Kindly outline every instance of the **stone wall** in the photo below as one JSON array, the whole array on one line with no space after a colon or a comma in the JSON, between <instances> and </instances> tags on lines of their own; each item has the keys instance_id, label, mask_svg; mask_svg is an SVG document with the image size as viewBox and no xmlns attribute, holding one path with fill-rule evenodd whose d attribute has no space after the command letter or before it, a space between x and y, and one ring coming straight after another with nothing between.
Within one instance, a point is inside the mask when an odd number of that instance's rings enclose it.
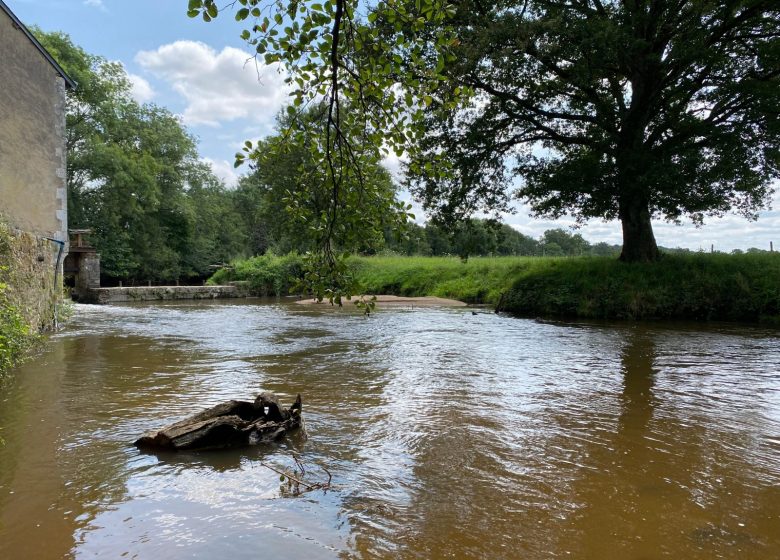
<instances>
[{"instance_id":1,"label":"stone wall","mask_svg":"<svg viewBox=\"0 0 780 560\"><path fill-rule=\"evenodd\" d=\"M55 303L60 300L55 297L54 274L58 248L56 244L31 234L13 230L0 220L0 282L7 284L4 296L6 303L16 309L34 334L51 329L55 321Z\"/></svg>"},{"instance_id":2,"label":"stone wall","mask_svg":"<svg viewBox=\"0 0 780 560\"><path fill-rule=\"evenodd\" d=\"M93 250L87 251L71 244L71 251L67 257L64 264L64 274L67 280L66 284L72 287L71 295L75 301L90 303L94 301L92 291L100 287L100 255Z\"/></svg>"},{"instance_id":3,"label":"stone wall","mask_svg":"<svg viewBox=\"0 0 780 560\"><path fill-rule=\"evenodd\" d=\"M57 299L54 294L60 290L55 290L55 267L58 246L38 236L13 230L0 220L0 378L22 358L41 332L52 329L55 325Z\"/></svg>"}]
</instances>

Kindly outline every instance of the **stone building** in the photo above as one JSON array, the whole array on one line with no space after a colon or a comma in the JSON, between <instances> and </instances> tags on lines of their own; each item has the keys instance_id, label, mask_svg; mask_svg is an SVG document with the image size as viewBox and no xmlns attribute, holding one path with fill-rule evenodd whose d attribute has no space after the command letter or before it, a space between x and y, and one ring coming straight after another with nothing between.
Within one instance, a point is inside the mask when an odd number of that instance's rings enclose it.
<instances>
[{"instance_id":1,"label":"stone building","mask_svg":"<svg viewBox=\"0 0 780 560\"><path fill-rule=\"evenodd\" d=\"M67 243L66 157L65 132L66 87L76 87L71 79L6 5L0 0L0 212L14 228L42 237L50 237Z\"/></svg>"},{"instance_id":2,"label":"stone building","mask_svg":"<svg viewBox=\"0 0 780 560\"><path fill-rule=\"evenodd\" d=\"M57 325L57 304L61 297L60 283L63 259L68 252L65 119L66 113L66 89L75 87L74 83L4 2L0 0L0 287L0 305L7 311L19 314L32 329L43 330Z\"/></svg>"}]
</instances>

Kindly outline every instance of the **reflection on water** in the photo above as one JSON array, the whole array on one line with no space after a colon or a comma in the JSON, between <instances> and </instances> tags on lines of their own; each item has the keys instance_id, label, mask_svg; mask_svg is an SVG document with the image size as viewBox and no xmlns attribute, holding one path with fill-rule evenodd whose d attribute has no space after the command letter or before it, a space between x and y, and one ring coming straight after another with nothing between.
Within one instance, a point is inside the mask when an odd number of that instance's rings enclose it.
<instances>
[{"instance_id":1,"label":"reflection on water","mask_svg":"<svg viewBox=\"0 0 780 560\"><path fill-rule=\"evenodd\" d=\"M454 309L385 310L368 319L355 314L276 303L209 302L142 306L80 307L68 330L54 337L47 351L18 370L0 400L0 558L121 557L153 558L286 556L293 558L732 558L771 559L780 557L780 347L776 331L741 327L604 324L549 324ZM302 392L309 439L299 434L277 446L207 453L144 455L129 445L139 433L229 398L251 398L261 390L274 391L286 402ZM279 476L260 464L290 465L289 450L298 451L307 463L325 463L334 475L334 489L293 498L281 495Z\"/></svg>"}]
</instances>

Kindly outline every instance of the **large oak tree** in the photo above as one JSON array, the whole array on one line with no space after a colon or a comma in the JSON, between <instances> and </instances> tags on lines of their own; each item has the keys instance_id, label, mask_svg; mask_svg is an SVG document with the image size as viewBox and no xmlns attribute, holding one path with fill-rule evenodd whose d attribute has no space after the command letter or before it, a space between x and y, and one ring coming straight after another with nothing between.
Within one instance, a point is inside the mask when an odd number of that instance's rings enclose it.
<instances>
[{"instance_id":1,"label":"large oak tree","mask_svg":"<svg viewBox=\"0 0 780 560\"><path fill-rule=\"evenodd\" d=\"M460 111L430 109L426 119L427 134L414 169L418 192L428 205L444 214L471 209L488 200L494 208L507 202L506 189L516 176L521 182L514 195L529 202L538 215L557 217L568 212L580 218L620 219L624 240L622 260L649 261L659 257L650 218L661 217L675 221L686 215L699 224L705 216L736 210L750 217L766 203L780 166L780 2L768 0L638 0L617 2L606 0L498 1L462 0L452 24L458 36L457 61L444 70L452 85L471 88L476 93L469 108ZM436 161L429 169L450 169L448 173L426 173L424 161Z\"/></svg>"}]
</instances>

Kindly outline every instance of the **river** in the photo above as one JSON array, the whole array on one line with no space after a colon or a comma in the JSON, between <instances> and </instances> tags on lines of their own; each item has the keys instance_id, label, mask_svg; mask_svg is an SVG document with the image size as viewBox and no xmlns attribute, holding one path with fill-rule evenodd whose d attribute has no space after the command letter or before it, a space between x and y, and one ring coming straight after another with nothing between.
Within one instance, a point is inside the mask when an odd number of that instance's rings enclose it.
<instances>
[{"instance_id":1,"label":"river","mask_svg":"<svg viewBox=\"0 0 780 560\"><path fill-rule=\"evenodd\" d=\"M0 394L0 559L94 558L244 558L595 559L778 559L780 548L780 331L746 326L539 322L460 308L385 309L369 317L284 302L245 301L114 306L76 306L75 316L38 356L16 370ZM157 455L141 453L130 444L140 434L227 399L251 399L261 390L276 392L287 406L301 392L307 429L274 446L227 451ZM289 495L275 472L263 465L289 468L295 451L314 477L322 464L333 474L332 489Z\"/></svg>"}]
</instances>

